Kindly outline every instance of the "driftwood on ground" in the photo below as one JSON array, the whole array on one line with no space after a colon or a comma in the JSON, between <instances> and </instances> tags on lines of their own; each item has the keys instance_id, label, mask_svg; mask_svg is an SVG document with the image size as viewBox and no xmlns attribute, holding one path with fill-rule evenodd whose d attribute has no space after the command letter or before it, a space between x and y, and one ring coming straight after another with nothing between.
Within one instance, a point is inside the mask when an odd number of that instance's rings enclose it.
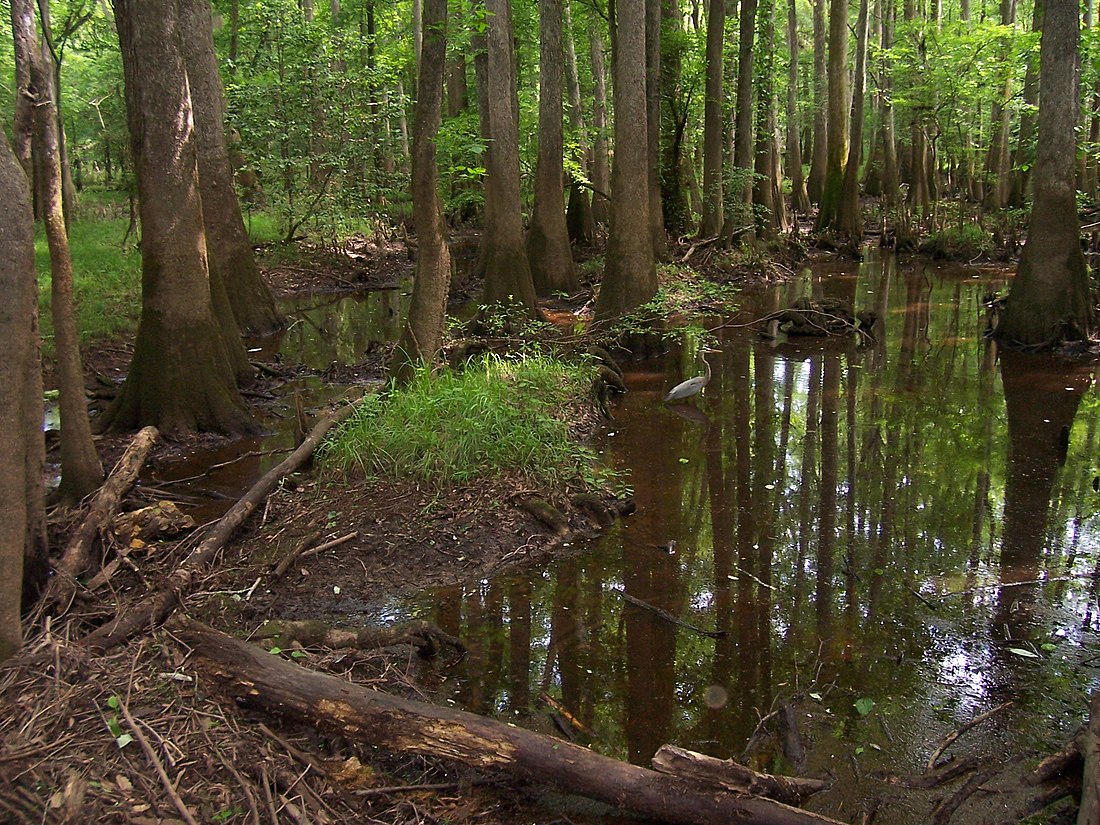
<instances>
[{"instance_id":1,"label":"driftwood on ground","mask_svg":"<svg viewBox=\"0 0 1100 825\"><path fill-rule=\"evenodd\" d=\"M80 525L70 537L60 559L54 568L54 575L39 601L39 610L47 610L56 604L70 601L78 586L76 577L85 572L91 564L95 539L113 520L124 496L134 483L150 451L159 437L159 431L152 426L139 430L104 483L92 498L88 511Z\"/></svg>"},{"instance_id":2,"label":"driftwood on ground","mask_svg":"<svg viewBox=\"0 0 1100 825\"><path fill-rule=\"evenodd\" d=\"M314 672L208 627L181 618L173 635L192 649L192 662L208 685L215 685L237 703L339 731L345 737L391 750L454 760L484 770L500 770L514 777L550 784L567 792L587 796L628 812L679 825L719 825L723 823L783 825L821 825L837 821L766 799L699 787L698 783L610 759L570 743L454 709L410 701L359 686L335 676Z\"/></svg>"},{"instance_id":3,"label":"driftwood on ground","mask_svg":"<svg viewBox=\"0 0 1100 825\"><path fill-rule=\"evenodd\" d=\"M653 768L659 772L701 781L741 793L761 796L792 805L798 805L814 794L829 789L830 783L821 780L759 773L732 760L723 760L667 744L659 749L651 761Z\"/></svg>"},{"instance_id":4,"label":"driftwood on ground","mask_svg":"<svg viewBox=\"0 0 1100 825\"><path fill-rule=\"evenodd\" d=\"M84 638L83 643L92 648L107 649L123 643L135 633L163 622L172 612L183 596L191 590L203 569L228 542L249 517L264 501L282 479L306 465L328 431L349 417L361 402L355 400L324 417L315 425L309 435L293 453L259 479L253 486L213 527L198 546L173 572L164 585L135 605L128 606L113 619Z\"/></svg>"}]
</instances>

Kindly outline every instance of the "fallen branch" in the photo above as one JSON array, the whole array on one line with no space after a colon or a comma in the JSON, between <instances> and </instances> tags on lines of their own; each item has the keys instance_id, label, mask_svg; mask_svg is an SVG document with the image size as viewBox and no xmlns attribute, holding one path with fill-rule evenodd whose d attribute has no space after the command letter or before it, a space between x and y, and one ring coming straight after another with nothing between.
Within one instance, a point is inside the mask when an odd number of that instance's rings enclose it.
<instances>
[{"instance_id":1,"label":"fallen branch","mask_svg":"<svg viewBox=\"0 0 1100 825\"><path fill-rule=\"evenodd\" d=\"M319 620L273 620L265 623L255 634L255 638L275 640L277 644L284 647L296 642L302 646L321 646L333 648L375 649L400 645L410 645L416 648L422 657L429 658L438 654L445 644L460 652L465 652L466 648L461 641L428 622L417 622L395 627L372 627L353 629L335 628Z\"/></svg>"},{"instance_id":2,"label":"fallen branch","mask_svg":"<svg viewBox=\"0 0 1100 825\"><path fill-rule=\"evenodd\" d=\"M757 772L732 760L723 760L667 744L659 749L651 761L652 767L659 772L696 780L715 785L739 793L761 796L791 805L798 805L814 794L828 789L830 783L820 780L767 774Z\"/></svg>"},{"instance_id":3,"label":"fallen branch","mask_svg":"<svg viewBox=\"0 0 1100 825\"><path fill-rule=\"evenodd\" d=\"M1080 772L1082 763L1082 748L1083 730L1072 740L1059 751L1045 758L1028 774L1022 780L1023 784L1030 786L1035 786L1073 772Z\"/></svg>"},{"instance_id":4,"label":"fallen branch","mask_svg":"<svg viewBox=\"0 0 1100 825\"><path fill-rule=\"evenodd\" d=\"M921 774L903 775L897 775L880 772L875 772L871 774L874 778L887 783L914 789L931 789L936 788L962 775L970 772L981 766L985 760L972 756L962 759L948 762L931 771L927 771Z\"/></svg>"},{"instance_id":5,"label":"fallen branch","mask_svg":"<svg viewBox=\"0 0 1100 825\"><path fill-rule=\"evenodd\" d=\"M209 685L217 686L235 703L337 731L349 739L396 751L458 761L482 770L500 770L520 779L546 782L568 792L591 797L620 809L676 825L717 825L722 822L743 825L821 825L837 821L765 799L699 789L692 782L611 759L570 743L458 710L402 699L301 667L213 629L183 618L176 622L173 635L192 649L191 663Z\"/></svg>"},{"instance_id":6,"label":"fallen branch","mask_svg":"<svg viewBox=\"0 0 1100 825\"><path fill-rule=\"evenodd\" d=\"M89 647L104 650L117 646L142 629L162 623L195 584L201 571L227 543L282 479L306 465L327 432L352 414L361 403L361 399L348 404L320 420L300 446L282 462L267 472L215 525L199 545L171 574L166 584L137 604L120 609L113 619L84 638L81 642Z\"/></svg>"},{"instance_id":7,"label":"fallen branch","mask_svg":"<svg viewBox=\"0 0 1100 825\"><path fill-rule=\"evenodd\" d=\"M930 771L936 768L936 764L947 748L966 732L1012 706L1013 701L1006 701L1000 705L976 717L959 727L945 738L926 763L926 770Z\"/></svg>"},{"instance_id":8,"label":"fallen branch","mask_svg":"<svg viewBox=\"0 0 1100 825\"><path fill-rule=\"evenodd\" d=\"M728 631L710 631L702 629L681 620L665 610L635 597L623 591L612 588L612 592L616 593L629 603L653 613L662 619L679 627L710 638L723 638L728 635Z\"/></svg>"},{"instance_id":9,"label":"fallen branch","mask_svg":"<svg viewBox=\"0 0 1100 825\"><path fill-rule=\"evenodd\" d=\"M981 786L995 775L1000 770L1000 766L995 766L972 776L960 789L950 796L940 801L933 810L933 825L946 825L960 806L976 792Z\"/></svg>"},{"instance_id":10,"label":"fallen branch","mask_svg":"<svg viewBox=\"0 0 1100 825\"><path fill-rule=\"evenodd\" d=\"M270 577L273 581L281 578L300 555L315 544L320 538L322 534L322 530L317 529L309 534L295 545L275 566Z\"/></svg>"},{"instance_id":11,"label":"fallen branch","mask_svg":"<svg viewBox=\"0 0 1100 825\"><path fill-rule=\"evenodd\" d=\"M150 451L159 437L159 431L150 425L137 433L103 484L95 494L85 517L66 545L61 557L54 569L54 575L39 601L39 610L47 610L59 603L68 603L79 586L76 577L85 572L91 564L92 549L96 539L114 517L126 492L131 488Z\"/></svg>"},{"instance_id":12,"label":"fallen branch","mask_svg":"<svg viewBox=\"0 0 1100 825\"><path fill-rule=\"evenodd\" d=\"M191 813L176 790L174 784L168 776L163 765L149 741L129 711L125 703L119 698L119 709L138 742L145 755L157 774L165 791L184 820L189 825L198 825Z\"/></svg>"}]
</instances>

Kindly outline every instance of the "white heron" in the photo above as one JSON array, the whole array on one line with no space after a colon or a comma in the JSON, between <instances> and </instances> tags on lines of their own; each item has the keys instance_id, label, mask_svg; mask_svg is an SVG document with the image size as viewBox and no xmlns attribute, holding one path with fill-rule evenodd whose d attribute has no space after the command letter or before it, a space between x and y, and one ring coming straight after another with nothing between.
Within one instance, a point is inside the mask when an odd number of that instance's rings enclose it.
<instances>
[{"instance_id":1,"label":"white heron","mask_svg":"<svg viewBox=\"0 0 1100 825\"><path fill-rule=\"evenodd\" d=\"M678 384L670 390L664 399L664 403L683 400L700 392L709 382L712 374L710 365L706 358L706 354L720 351L704 347L701 356L705 369L704 375L691 378Z\"/></svg>"}]
</instances>

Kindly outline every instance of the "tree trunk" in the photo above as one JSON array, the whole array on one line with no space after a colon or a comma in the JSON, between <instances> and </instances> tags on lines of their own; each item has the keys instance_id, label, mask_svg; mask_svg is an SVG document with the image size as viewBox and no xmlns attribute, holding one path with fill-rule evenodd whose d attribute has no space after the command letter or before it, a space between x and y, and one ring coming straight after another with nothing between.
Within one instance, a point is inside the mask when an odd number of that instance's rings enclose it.
<instances>
[{"instance_id":1,"label":"tree trunk","mask_svg":"<svg viewBox=\"0 0 1100 825\"><path fill-rule=\"evenodd\" d=\"M11 7L13 39L15 79L14 116L12 127L12 149L27 179L33 186L34 178L32 141L33 123L33 104L30 98L19 91L28 88L30 81L31 62L37 57L38 40L33 11L30 15L17 13L16 7Z\"/></svg>"},{"instance_id":2,"label":"tree trunk","mask_svg":"<svg viewBox=\"0 0 1100 825\"><path fill-rule=\"evenodd\" d=\"M653 253L655 261L665 261L668 256L667 238L665 234L660 182L661 58L661 0L645 0L646 97L647 111L647 162L650 234L653 246Z\"/></svg>"},{"instance_id":3,"label":"tree trunk","mask_svg":"<svg viewBox=\"0 0 1100 825\"><path fill-rule=\"evenodd\" d=\"M1011 123L1012 76L1014 69L1001 54L1003 77L999 99L994 100L991 114L993 133L986 161L986 188L984 206L987 210L996 210L1004 208L1007 204L1011 180L1009 172L1009 134ZM1015 23L1016 0L1000 0L1001 23L1005 26L1011 26Z\"/></svg>"},{"instance_id":4,"label":"tree trunk","mask_svg":"<svg viewBox=\"0 0 1100 825\"><path fill-rule=\"evenodd\" d=\"M1079 111L1079 14L1076 4L1052 3L1046 8L1041 41L1039 135L1034 180L1034 199L1028 234L997 336L1001 342L1030 347L1052 347L1069 340L1088 340L1095 327L1086 265L1080 243L1080 227L1076 205L1076 127Z\"/></svg>"},{"instance_id":5,"label":"tree trunk","mask_svg":"<svg viewBox=\"0 0 1100 825\"><path fill-rule=\"evenodd\" d=\"M797 0L789 0L787 12L787 34L789 54L787 101L786 106L787 130L786 134L787 174L791 181L792 194L791 203L792 210L797 214L806 215L810 213L810 204L803 169L800 139L800 120L797 97L799 74L799 53L797 19Z\"/></svg>"},{"instance_id":6,"label":"tree trunk","mask_svg":"<svg viewBox=\"0 0 1100 825\"><path fill-rule=\"evenodd\" d=\"M488 16L487 39L488 111L493 147L488 157L486 195L492 202L495 217L490 227L493 236L483 239L486 246L484 300L486 304L512 305L529 315L535 315L535 293L523 238L516 93L514 77L515 69L510 0L484 0Z\"/></svg>"},{"instance_id":7,"label":"tree trunk","mask_svg":"<svg viewBox=\"0 0 1100 825\"><path fill-rule=\"evenodd\" d=\"M757 86L758 100L755 155L756 173L753 188L753 203L758 207L754 214L756 226L762 236L773 237L777 232L786 232L788 227L786 208L782 190L782 172L779 158L778 99L775 81L776 44L775 25L776 0L765 0L758 8L759 29L756 49L759 55L755 62L758 79Z\"/></svg>"},{"instance_id":8,"label":"tree trunk","mask_svg":"<svg viewBox=\"0 0 1100 825\"><path fill-rule=\"evenodd\" d=\"M813 103L814 109L811 163L808 184L808 192L810 200L815 203L820 203L823 191L827 162L829 108L828 107L829 85L829 75L827 70L825 8L827 0L813 0L813 67L814 89Z\"/></svg>"},{"instance_id":9,"label":"tree trunk","mask_svg":"<svg viewBox=\"0 0 1100 825\"><path fill-rule=\"evenodd\" d=\"M734 194L732 208L728 208L723 234L727 241L753 236L752 199L755 146L754 141L753 71L757 0L742 0L740 11L734 130L733 183Z\"/></svg>"},{"instance_id":10,"label":"tree trunk","mask_svg":"<svg viewBox=\"0 0 1100 825\"><path fill-rule=\"evenodd\" d=\"M237 389L232 362L213 315L198 176L198 166L186 72L181 52L179 18L175 3L154 6L135 0L114 0L124 71L128 118L139 197L143 277L142 312L132 362L122 390L104 416L105 426L117 431L152 424L166 435L197 430L230 433L252 431L256 427Z\"/></svg>"},{"instance_id":11,"label":"tree trunk","mask_svg":"<svg viewBox=\"0 0 1100 825\"><path fill-rule=\"evenodd\" d=\"M648 144L646 123L645 0L620 0L616 7L616 41L613 55L615 130L615 154L612 185L611 222L604 274L597 303L596 316L600 321L616 318L649 300L657 291L657 281L650 230L647 163Z\"/></svg>"},{"instance_id":12,"label":"tree trunk","mask_svg":"<svg viewBox=\"0 0 1100 825\"><path fill-rule=\"evenodd\" d=\"M571 3L567 1L563 4L566 69L570 125L578 141L578 161L585 178L591 178L592 150L585 124L571 13ZM567 227L570 241L579 246L590 246L595 238L595 220L589 191L573 181L570 186L567 210Z\"/></svg>"},{"instance_id":13,"label":"tree trunk","mask_svg":"<svg viewBox=\"0 0 1100 825\"><path fill-rule=\"evenodd\" d=\"M830 0L828 51L828 117L826 166L816 227L820 231L837 229L840 202L849 147L848 120L849 105L848 86L848 0Z\"/></svg>"},{"instance_id":14,"label":"tree trunk","mask_svg":"<svg viewBox=\"0 0 1100 825\"><path fill-rule=\"evenodd\" d=\"M42 464L34 458L41 453L42 431L41 373L38 355L37 301L34 249L34 230L28 178L8 144L4 130L0 129L0 292L5 298L0 304L0 339L6 343L4 357L0 359L0 380L6 391L0 394L0 426L7 435L0 442L0 662L12 655L21 645L21 592L26 572L27 548L37 545L39 539L31 540L30 534L44 518L41 490ZM37 485L33 484L32 474L36 474Z\"/></svg>"},{"instance_id":15,"label":"tree trunk","mask_svg":"<svg viewBox=\"0 0 1100 825\"><path fill-rule=\"evenodd\" d=\"M683 31L683 19L678 0L663 0L661 8L662 24L673 36L662 38L660 81L662 102L660 110L662 151L660 174L660 204L663 214L665 236L680 237L690 234L692 220L684 173L686 140L685 131L690 100L685 101L682 88L682 66L686 35Z\"/></svg>"},{"instance_id":16,"label":"tree trunk","mask_svg":"<svg viewBox=\"0 0 1100 825\"><path fill-rule=\"evenodd\" d=\"M544 297L558 292L570 294L576 291L577 284L565 216L563 156L562 91L563 62L562 23L562 0L539 0L539 42L540 46L538 154L534 182L534 202L526 239L526 252L536 293Z\"/></svg>"},{"instance_id":17,"label":"tree trunk","mask_svg":"<svg viewBox=\"0 0 1100 825\"><path fill-rule=\"evenodd\" d=\"M703 208L699 235L706 237L716 237L721 229L723 217L723 167L724 39L725 1L710 2L707 21L703 151Z\"/></svg>"},{"instance_id":18,"label":"tree trunk","mask_svg":"<svg viewBox=\"0 0 1100 825\"><path fill-rule=\"evenodd\" d=\"M836 225L840 233L852 244L859 245L863 235L863 218L859 203L859 169L864 117L867 44L868 36L868 0L860 0L856 31L857 41L855 60L854 85L852 99L849 152L846 165Z\"/></svg>"},{"instance_id":19,"label":"tree trunk","mask_svg":"<svg viewBox=\"0 0 1100 825\"><path fill-rule=\"evenodd\" d=\"M181 41L194 113L203 215L211 276L222 280L239 331L261 334L273 332L285 323L270 290L261 278L243 220L235 188L225 135L225 100L214 47L210 5L206 0L178 0L182 27Z\"/></svg>"},{"instance_id":20,"label":"tree trunk","mask_svg":"<svg viewBox=\"0 0 1100 825\"><path fill-rule=\"evenodd\" d=\"M567 742L463 711L404 699L356 685L330 675L314 672L190 620L174 631L194 653L203 677L218 685L233 701L310 724L320 725L391 751L437 757L441 755L483 771L501 771L524 780L546 782L562 790L599 800L617 809L675 825L709 825L726 822L778 825L838 825L834 820L757 797L711 791L678 778L615 760Z\"/></svg>"},{"instance_id":21,"label":"tree trunk","mask_svg":"<svg viewBox=\"0 0 1100 825\"><path fill-rule=\"evenodd\" d=\"M51 275L51 312L53 320L62 429L60 445L62 474L59 492L63 502L74 505L97 488L103 478L103 469L92 436L87 406L73 295L73 267L63 208L61 164L57 139L59 127L51 77L37 51L32 50L29 63L29 86L19 91L32 102L34 111L34 149L35 171L42 199L40 204L50 253ZM34 8L31 0L12 0L12 16L21 19L20 27L34 28Z\"/></svg>"},{"instance_id":22,"label":"tree trunk","mask_svg":"<svg viewBox=\"0 0 1100 825\"><path fill-rule=\"evenodd\" d=\"M447 42L447 0L424 0L424 16L426 35L423 42L414 119L412 201L418 248L415 278L409 312L389 370L400 383L407 383L418 365L434 363L441 346L447 297L451 273L451 262L445 236L445 226L438 194L438 178L436 160L436 136L440 127Z\"/></svg>"},{"instance_id":23,"label":"tree trunk","mask_svg":"<svg viewBox=\"0 0 1100 825\"><path fill-rule=\"evenodd\" d=\"M1031 163L1034 157L1034 143L1036 118L1032 111L1038 102L1039 81L1037 59L1033 55L1028 61L1025 76L1023 94L1024 108L1021 114L1017 146L1014 154L1011 193L1008 200L1013 207L1023 206L1026 201L1030 178ZM1035 0L1032 18L1032 32L1041 32L1046 0ZM1089 153L1083 151L1080 156L1082 164ZM1080 184L1082 176L1080 169L1078 175ZM1083 128L1081 135L1087 134Z\"/></svg>"},{"instance_id":24,"label":"tree trunk","mask_svg":"<svg viewBox=\"0 0 1100 825\"><path fill-rule=\"evenodd\" d=\"M884 64L881 70L881 99L882 125L880 134L882 146L882 194L888 206L896 205L899 181L895 120L892 102L892 79L889 68ZM881 44L884 54L894 47L894 22L896 7L894 0L882 0L882 27Z\"/></svg>"},{"instance_id":25,"label":"tree trunk","mask_svg":"<svg viewBox=\"0 0 1100 825\"><path fill-rule=\"evenodd\" d=\"M603 40L597 22L594 18L590 23L588 32L589 38L591 71L593 78L593 134L592 180L595 191L593 201L593 217L598 224L608 224L610 217L610 207L611 181L608 144L608 110L607 87Z\"/></svg>"}]
</instances>

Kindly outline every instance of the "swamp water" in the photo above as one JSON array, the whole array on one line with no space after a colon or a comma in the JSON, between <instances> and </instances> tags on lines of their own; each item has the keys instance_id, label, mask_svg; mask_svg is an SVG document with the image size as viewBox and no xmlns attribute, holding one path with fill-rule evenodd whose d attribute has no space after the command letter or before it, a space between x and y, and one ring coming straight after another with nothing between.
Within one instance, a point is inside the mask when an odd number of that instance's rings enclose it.
<instances>
[{"instance_id":1,"label":"swamp water","mask_svg":"<svg viewBox=\"0 0 1100 825\"><path fill-rule=\"evenodd\" d=\"M870 249L863 265L823 265L794 282L745 296L742 312L717 330L721 352L709 356L715 373L702 401L671 409L660 403L669 386L703 370L688 347L674 363L632 363L625 378L629 390L596 443L608 463L627 473L638 512L566 560L378 606L373 618L388 621L427 618L467 642L470 655L446 677L435 699L553 733L551 704L559 708L558 725L599 750L644 765L664 742L750 763L759 769L836 778L835 788L809 804L815 810L852 822L875 800L883 802L878 821L926 822L932 802L908 796L881 776L920 773L941 739L968 721L1007 702L1014 703L961 737L948 754L979 757L989 767L1061 746L1087 712L1087 697L1100 683L1100 608L1097 601L1100 493L1095 492L1097 399L1090 368L1001 352L983 335L991 319L982 298L1006 286L1003 272L914 264L897 269L894 258ZM812 339L765 341L743 325L803 296L840 299L852 308L877 310L876 341ZM778 736L756 735L759 721L783 702L790 703L806 756L780 748ZM1006 815L1007 798L979 792L955 821L998 822ZM636 605L643 601L710 635L687 629Z\"/></svg>"},{"instance_id":2,"label":"swamp water","mask_svg":"<svg viewBox=\"0 0 1100 825\"><path fill-rule=\"evenodd\" d=\"M791 283L745 294L740 315L713 322L721 352L709 356L715 374L702 399L673 409L660 404L669 386L702 370L696 341L668 360L628 364L627 387L595 445L633 488L638 512L562 561L368 607L354 622L429 619L470 645L468 657L442 674L434 699L553 733L552 700L560 726L599 751L644 764L665 742L748 763L759 769L835 778L835 788L811 801L810 808L852 822L875 800L883 802L877 822L927 822L930 797L912 798L881 776L920 773L941 739L968 721L1011 700L1012 704L962 736L948 753L994 766L1061 746L1085 715L1088 693L1100 685L1100 605L1097 600L1100 536L1096 448L1098 400L1090 368L998 351L983 335L991 318L982 297L1006 286L1003 272L906 264L870 249L864 263L820 263ZM302 309L280 344L286 361L354 366L374 342L391 339L399 332L400 294L392 291ZM802 297L834 298L878 314L875 339L761 339L747 324ZM258 454L194 482L235 498L282 456ZM804 761L757 725L782 703L789 703L805 751ZM202 473L212 462L286 446L286 434L164 471L163 480ZM1003 797L979 792L954 821L1000 822ZM637 600L661 609L696 631L637 606Z\"/></svg>"}]
</instances>

